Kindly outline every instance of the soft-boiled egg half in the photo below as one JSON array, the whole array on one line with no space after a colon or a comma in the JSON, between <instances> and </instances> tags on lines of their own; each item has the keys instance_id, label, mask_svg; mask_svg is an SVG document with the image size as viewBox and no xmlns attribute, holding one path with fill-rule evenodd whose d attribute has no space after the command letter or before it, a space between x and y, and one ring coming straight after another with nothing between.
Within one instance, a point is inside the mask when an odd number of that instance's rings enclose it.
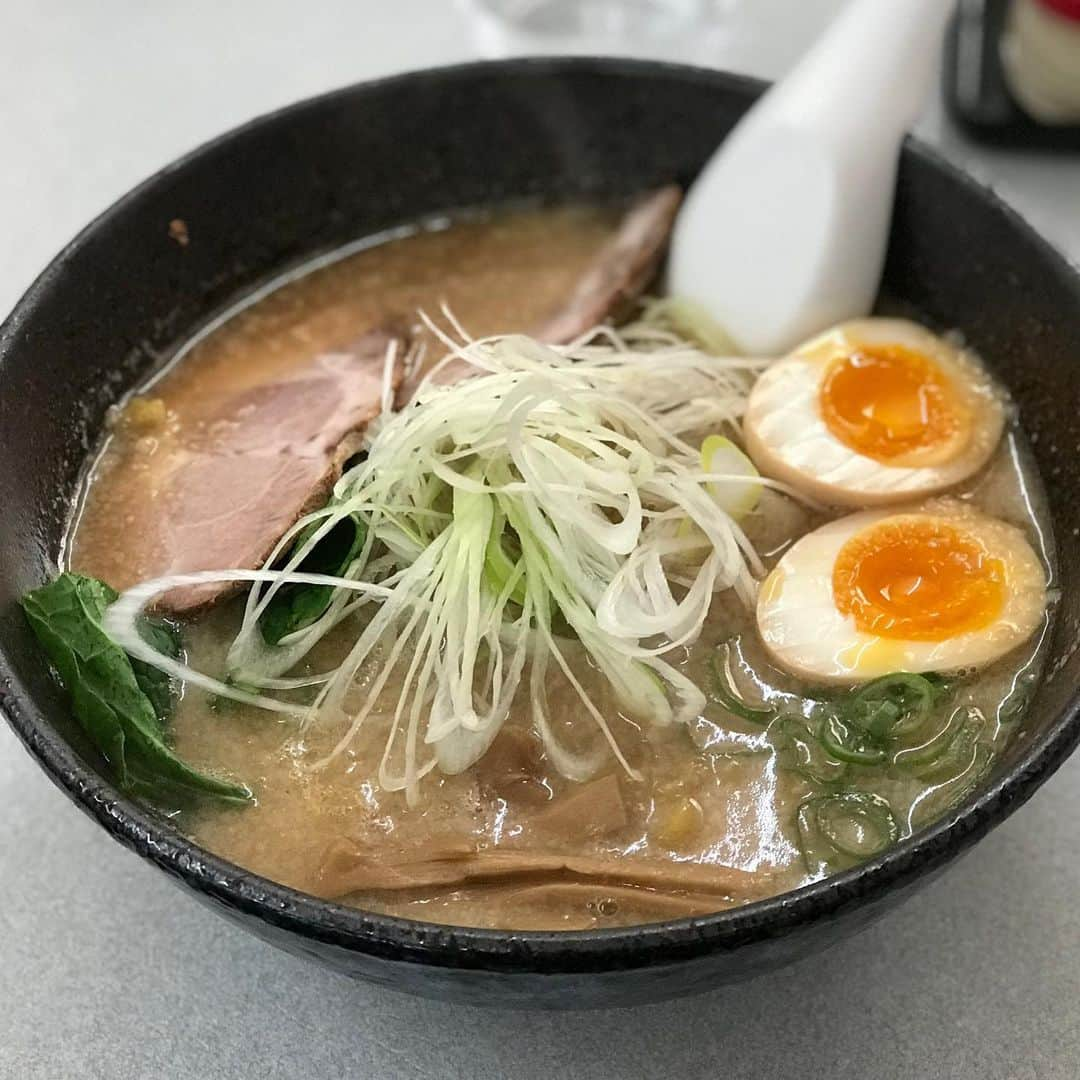
<instances>
[{"instance_id":1,"label":"soft-boiled egg half","mask_svg":"<svg viewBox=\"0 0 1080 1080\"><path fill-rule=\"evenodd\" d=\"M825 503L848 506L882 505L942 492L971 476L986 463L1001 438L1005 417L1003 400L976 358L914 323L899 319L872 318L845 323L806 343L767 369L752 389L744 420L746 448L759 470Z\"/></svg>"},{"instance_id":2,"label":"soft-boiled egg half","mask_svg":"<svg viewBox=\"0 0 1080 1080\"><path fill-rule=\"evenodd\" d=\"M781 667L815 682L855 683L893 672L947 672L986 666L1029 638L1042 622L1046 605L1046 579L1042 564L1019 529L982 514L955 499L939 499L913 511L867 511L840 518L804 536L786 552L761 587L757 608L758 631L771 655Z\"/></svg>"}]
</instances>

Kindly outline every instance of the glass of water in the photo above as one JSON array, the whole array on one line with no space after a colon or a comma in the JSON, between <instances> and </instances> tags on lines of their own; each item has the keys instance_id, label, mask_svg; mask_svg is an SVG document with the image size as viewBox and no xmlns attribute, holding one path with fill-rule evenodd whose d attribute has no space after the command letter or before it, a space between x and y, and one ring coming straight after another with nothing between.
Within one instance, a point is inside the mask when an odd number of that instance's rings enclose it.
<instances>
[{"instance_id":1,"label":"glass of water","mask_svg":"<svg viewBox=\"0 0 1080 1080\"><path fill-rule=\"evenodd\" d=\"M702 61L709 46L701 37L711 38L724 27L728 14L741 0L458 0L469 16L479 50L490 57L516 54L647 55L663 58Z\"/></svg>"},{"instance_id":2,"label":"glass of water","mask_svg":"<svg viewBox=\"0 0 1080 1080\"><path fill-rule=\"evenodd\" d=\"M774 78L785 72L820 30L843 5L842 0L572 0L457 0L459 8L466 16L476 49L487 58L520 55L615 55L662 59L726 68Z\"/></svg>"}]
</instances>

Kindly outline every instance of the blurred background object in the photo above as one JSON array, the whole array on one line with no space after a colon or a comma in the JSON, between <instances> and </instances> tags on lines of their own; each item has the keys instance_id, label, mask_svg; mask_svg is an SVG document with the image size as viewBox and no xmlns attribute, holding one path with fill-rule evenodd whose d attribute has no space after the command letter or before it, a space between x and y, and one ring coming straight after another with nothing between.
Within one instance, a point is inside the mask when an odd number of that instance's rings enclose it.
<instances>
[{"instance_id":1,"label":"blurred background object","mask_svg":"<svg viewBox=\"0 0 1080 1080\"><path fill-rule=\"evenodd\" d=\"M660 51L678 50L703 33L711 35L725 22L729 10L737 4L736 0L562 0L471 0L472 13L476 21L478 40L484 50L502 54L535 41L546 52L586 52L602 49L614 42L614 48L645 38L651 40Z\"/></svg>"},{"instance_id":2,"label":"blurred background object","mask_svg":"<svg viewBox=\"0 0 1080 1080\"><path fill-rule=\"evenodd\" d=\"M1008 85L1020 105L1037 121L1050 125L1080 124L1080 0L1014 0L1001 44L1002 53Z\"/></svg>"},{"instance_id":3,"label":"blurred background object","mask_svg":"<svg viewBox=\"0 0 1080 1080\"><path fill-rule=\"evenodd\" d=\"M960 0L946 52L944 79L945 101L952 117L972 138L1026 150L1080 150L1080 0Z\"/></svg>"},{"instance_id":4,"label":"blurred background object","mask_svg":"<svg viewBox=\"0 0 1080 1080\"><path fill-rule=\"evenodd\" d=\"M775 77L790 66L838 7L837 0L663 0L458 0L458 8L469 21L472 39L479 54L489 57L524 55L621 55L664 59Z\"/></svg>"},{"instance_id":5,"label":"blurred background object","mask_svg":"<svg viewBox=\"0 0 1080 1080\"><path fill-rule=\"evenodd\" d=\"M478 54L490 58L526 55L607 55L644 56L775 77L787 70L842 3L837 0L612 0L457 0L457 7L467 21L471 43ZM976 139L1031 149L1080 148L1080 0L958 0L944 77L946 101L958 124Z\"/></svg>"}]
</instances>

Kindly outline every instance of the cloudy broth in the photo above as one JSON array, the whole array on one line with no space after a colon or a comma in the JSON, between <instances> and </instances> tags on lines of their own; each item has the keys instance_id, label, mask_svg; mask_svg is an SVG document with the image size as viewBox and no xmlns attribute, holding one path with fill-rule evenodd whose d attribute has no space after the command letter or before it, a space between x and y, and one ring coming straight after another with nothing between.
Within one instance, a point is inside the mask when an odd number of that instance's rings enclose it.
<instances>
[{"instance_id":1,"label":"cloudy broth","mask_svg":"<svg viewBox=\"0 0 1080 1080\"><path fill-rule=\"evenodd\" d=\"M757 637L753 616L729 594L719 594L700 637L672 660L703 689L715 684L717 658L740 696L774 716L766 725L738 717L716 700L690 725L650 731L620 708L571 640L566 655L600 704L625 757L641 777L633 779L612 758L584 785L565 780L547 761L524 708L515 708L489 752L462 775L428 775L420 804L409 807L403 793L380 791L376 771L399 687L386 685L368 725L346 750L323 765L345 730L330 720L298 733L292 721L191 689L182 694L171 725L176 751L198 767L243 777L256 794L253 806L185 804L174 808L179 827L212 852L283 884L366 909L446 923L525 929L574 929L621 925L711 912L798 887L825 871L807 856L797 811L813 796L843 789L876 793L889 802L903 837L945 812L985 775L1010 738L1041 665L1045 630L976 676L955 679L936 707L938 729L969 720L963 760L947 774L893 767L807 763L796 728L836 692L803 684L773 668ZM119 422L92 473L69 544L71 566L123 589L146 575L125 549L125 537L154 511L155 455L184 428L201 423L206 402L222 388L256 384L395 313L448 305L475 336L530 326L545 316L613 226L607 211L568 209L501 214L390 239L297 276L241 310L200 340L142 395L161 401L169 421L151 431ZM1021 432L1013 427L985 472L954 495L986 512L1018 526L1048 560L1051 544L1045 502ZM769 567L796 539L831 517L769 491L743 525ZM189 663L218 676L240 620L240 602L233 601L183 627ZM565 677L551 675L551 715L565 737L591 749L574 720L582 705ZM368 615L363 611L323 641L306 663L312 668L339 661Z\"/></svg>"}]
</instances>

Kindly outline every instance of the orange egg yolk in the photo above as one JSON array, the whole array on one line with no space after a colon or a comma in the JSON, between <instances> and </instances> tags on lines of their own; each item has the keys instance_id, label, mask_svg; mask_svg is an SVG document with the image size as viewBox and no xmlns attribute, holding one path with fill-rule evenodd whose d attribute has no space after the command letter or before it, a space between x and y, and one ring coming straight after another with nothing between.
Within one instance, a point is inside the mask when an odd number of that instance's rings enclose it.
<instances>
[{"instance_id":1,"label":"orange egg yolk","mask_svg":"<svg viewBox=\"0 0 1080 1080\"><path fill-rule=\"evenodd\" d=\"M901 517L880 522L849 539L840 550L833 568L833 598L840 613L852 616L859 631L887 638L922 641L940 641L986 627L1000 615L1006 597L1006 572L1002 561L991 556L977 539L950 523L930 517Z\"/></svg>"},{"instance_id":2,"label":"orange egg yolk","mask_svg":"<svg viewBox=\"0 0 1080 1080\"><path fill-rule=\"evenodd\" d=\"M833 436L850 449L884 463L922 449L938 446L953 437L961 426L961 412L951 384L935 364L921 353L896 345L863 347L831 363L820 390L820 407L823 420Z\"/></svg>"}]
</instances>

